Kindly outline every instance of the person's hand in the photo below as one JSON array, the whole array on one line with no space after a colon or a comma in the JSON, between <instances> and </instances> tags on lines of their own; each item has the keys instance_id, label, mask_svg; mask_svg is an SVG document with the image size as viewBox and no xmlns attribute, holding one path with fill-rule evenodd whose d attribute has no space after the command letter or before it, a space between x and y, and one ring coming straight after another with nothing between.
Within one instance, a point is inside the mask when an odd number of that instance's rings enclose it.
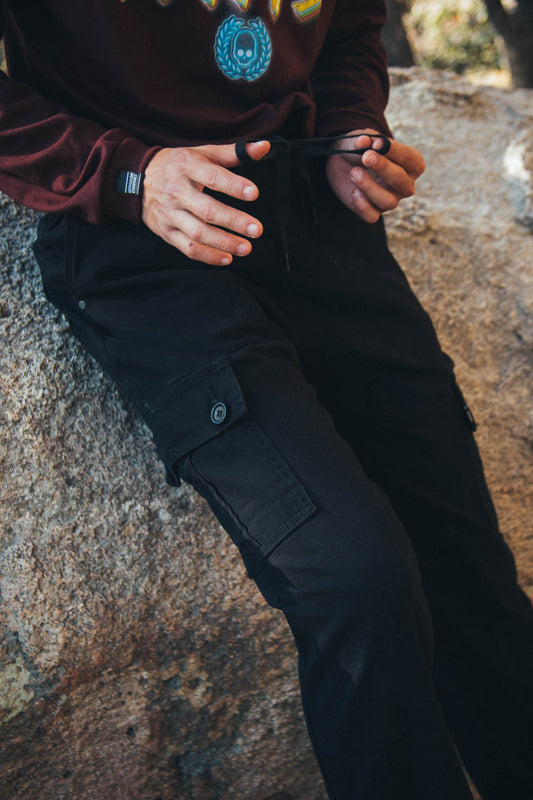
<instances>
[{"instance_id":1,"label":"person's hand","mask_svg":"<svg viewBox=\"0 0 533 800\"><path fill-rule=\"evenodd\" d=\"M262 226L259 220L212 197L202 190L207 188L240 200L253 201L258 197L258 187L246 178L233 173L229 168L239 166L234 144L162 149L156 153L147 166L144 177L142 217L144 222L152 231L192 259L212 265L225 266L231 263L233 255L244 256L250 253L252 246L246 237L254 239L262 234ZM271 148L267 140L246 144L246 152L253 160L261 160Z\"/></svg>"},{"instance_id":2,"label":"person's hand","mask_svg":"<svg viewBox=\"0 0 533 800\"><path fill-rule=\"evenodd\" d=\"M371 223L377 222L383 212L394 209L402 199L413 195L415 190L415 181L423 172L426 166L420 151L391 139L390 149L384 156L379 153L380 139L372 139L364 134L379 134L378 131L367 129L353 132L362 134L355 139L340 139L334 146L339 149L346 149L346 154L330 155L326 168L326 174L332 189L343 204L365 221ZM362 155L350 154L350 150L366 148L372 148Z\"/></svg>"}]
</instances>

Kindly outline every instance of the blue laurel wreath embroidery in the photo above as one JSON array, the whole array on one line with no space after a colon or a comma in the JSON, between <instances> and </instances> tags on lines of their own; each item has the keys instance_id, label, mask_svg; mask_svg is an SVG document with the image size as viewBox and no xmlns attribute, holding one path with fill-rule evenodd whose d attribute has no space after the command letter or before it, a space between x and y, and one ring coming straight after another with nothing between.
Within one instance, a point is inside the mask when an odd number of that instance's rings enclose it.
<instances>
[{"instance_id":1,"label":"blue laurel wreath embroidery","mask_svg":"<svg viewBox=\"0 0 533 800\"><path fill-rule=\"evenodd\" d=\"M264 74L270 63L272 55L272 47L269 33L262 19L258 17L248 20L232 15L221 24L217 32L215 42L215 54L217 63L224 75L232 80L243 79L249 81L254 81Z\"/></svg>"}]
</instances>

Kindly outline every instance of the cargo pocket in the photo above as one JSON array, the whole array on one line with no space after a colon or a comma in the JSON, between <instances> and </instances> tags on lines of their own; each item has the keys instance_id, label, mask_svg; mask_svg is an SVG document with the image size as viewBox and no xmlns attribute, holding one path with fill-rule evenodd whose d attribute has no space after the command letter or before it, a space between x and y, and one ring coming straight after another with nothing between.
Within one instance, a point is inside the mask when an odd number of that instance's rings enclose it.
<instances>
[{"instance_id":1,"label":"cargo pocket","mask_svg":"<svg viewBox=\"0 0 533 800\"><path fill-rule=\"evenodd\" d=\"M477 423L471 410L465 399L463 393L453 375L452 386L463 420L463 435L467 451L469 456L472 473L479 497L487 516L490 525L494 528L498 529L498 522L496 513L492 499L486 482L483 466L476 441L473 434L477 429Z\"/></svg>"},{"instance_id":2,"label":"cargo pocket","mask_svg":"<svg viewBox=\"0 0 533 800\"><path fill-rule=\"evenodd\" d=\"M474 437L475 421L452 373L435 372L379 378L373 385L374 431L378 456L372 477L386 489L391 497L409 498L413 508L422 502L464 518L494 522L494 515Z\"/></svg>"},{"instance_id":3,"label":"cargo pocket","mask_svg":"<svg viewBox=\"0 0 533 800\"><path fill-rule=\"evenodd\" d=\"M253 574L259 570L264 560L282 540L313 514L316 509L309 495L278 450L261 428L248 414L241 388L228 359L223 358L204 369L175 383L145 406L145 411L152 416L151 425L156 443L172 480L178 483L181 476L206 498L214 512L240 549L249 573Z\"/></svg>"}]
</instances>

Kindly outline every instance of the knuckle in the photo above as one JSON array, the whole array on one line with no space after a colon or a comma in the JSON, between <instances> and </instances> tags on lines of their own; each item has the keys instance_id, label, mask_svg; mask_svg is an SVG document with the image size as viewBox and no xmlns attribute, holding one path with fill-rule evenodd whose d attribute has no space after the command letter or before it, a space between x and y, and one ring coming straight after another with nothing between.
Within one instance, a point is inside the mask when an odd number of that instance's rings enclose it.
<instances>
[{"instance_id":1,"label":"knuckle","mask_svg":"<svg viewBox=\"0 0 533 800\"><path fill-rule=\"evenodd\" d=\"M230 221L229 227L233 230L238 230L246 227L246 224L238 213L234 213Z\"/></svg>"},{"instance_id":2,"label":"knuckle","mask_svg":"<svg viewBox=\"0 0 533 800\"><path fill-rule=\"evenodd\" d=\"M166 240L171 240L174 236L174 230L170 224L166 223L164 224L160 224L155 232L159 235Z\"/></svg>"},{"instance_id":3,"label":"knuckle","mask_svg":"<svg viewBox=\"0 0 533 800\"><path fill-rule=\"evenodd\" d=\"M237 245L235 238L228 235L222 238L219 246L222 251L228 252L232 252L236 249Z\"/></svg>"},{"instance_id":4,"label":"knuckle","mask_svg":"<svg viewBox=\"0 0 533 800\"><path fill-rule=\"evenodd\" d=\"M193 155L188 148L182 148L177 150L176 155L176 161L178 165L185 169L189 168L193 160Z\"/></svg>"},{"instance_id":5,"label":"knuckle","mask_svg":"<svg viewBox=\"0 0 533 800\"><path fill-rule=\"evenodd\" d=\"M198 216L204 220L208 222L212 221L213 217L213 210L207 196L203 195L201 200L198 205Z\"/></svg>"},{"instance_id":6,"label":"knuckle","mask_svg":"<svg viewBox=\"0 0 533 800\"><path fill-rule=\"evenodd\" d=\"M215 185L217 180L218 168L215 164L210 164L205 166L204 176L203 180L205 184L211 187Z\"/></svg>"},{"instance_id":7,"label":"knuckle","mask_svg":"<svg viewBox=\"0 0 533 800\"><path fill-rule=\"evenodd\" d=\"M174 206L177 208L183 208L184 206L185 190L183 186L178 183L172 187L170 194L172 198Z\"/></svg>"},{"instance_id":8,"label":"knuckle","mask_svg":"<svg viewBox=\"0 0 533 800\"><path fill-rule=\"evenodd\" d=\"M200 223L196 223L192 225L189 234L192 240L192 244L198 242L202 239L203 229L202 225Z\"/></svg>"}]
</instances>

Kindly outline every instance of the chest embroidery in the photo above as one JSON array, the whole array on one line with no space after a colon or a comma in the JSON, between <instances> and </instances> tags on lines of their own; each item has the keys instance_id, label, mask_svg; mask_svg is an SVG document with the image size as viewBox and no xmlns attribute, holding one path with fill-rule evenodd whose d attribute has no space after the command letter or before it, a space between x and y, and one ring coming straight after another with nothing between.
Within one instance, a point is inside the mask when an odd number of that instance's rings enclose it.
<instances>
[{"instance_id":1,"label":"chest embroidery","mask_svg":"<svg viewBox=\"0 0 533 800\"><path fill-rule=\"evenodd\" d=\"M239 16L233 14L222 21L217 30L214 47L215 59L218 67L225 76L231 80L255 81L267 71L272 59L272 42L268 29L261 17L249 17L248 15L254 0L228 0L233 3L247 16ZM320 15L323 0L292 0L290 4L293 13L298 21L306 24ZM271 19L276 23L281 13L283 0L268 0L268 7ZM204 8L214 12L222 4L223 0L199 0ZM176 0L154 0L162 9L172 6ZM123 4L129 0L121 0Z\"/></svg>"},{"instance_id":2,"label":"chest embroidery","mask_svg":"<svg viewBox=\"0 0 533 800\"><path fill-rule=\"evenodd\" d=\"M319 15L322 7L322 0L292 0L291 5L291 9L298 20L302 22L307 22ZM281 12L283 0L268 0L270 15L275 22L277 20ZM253 0L233 0L243 11L247 12L250 10ZM210 10L216 9L219 5L220 0L200 0ZM167 5L174 0L156 0L161 5Z\"/></svg>"},{"instance_id":3,"label":"chest embroidery","mask_svg":"<svg viewBox=\"0 0 533 800\"><path fill-rule=\"evenodd\" d=\"M218 29L215 42L215 57L220 70L229 78L233 80L242 79L253 81L260 77L268 68L271 59L272 49L269 33L263 21L259 17L246 19L232 15L223 22Z\"/></svg>"}]
</instances>

